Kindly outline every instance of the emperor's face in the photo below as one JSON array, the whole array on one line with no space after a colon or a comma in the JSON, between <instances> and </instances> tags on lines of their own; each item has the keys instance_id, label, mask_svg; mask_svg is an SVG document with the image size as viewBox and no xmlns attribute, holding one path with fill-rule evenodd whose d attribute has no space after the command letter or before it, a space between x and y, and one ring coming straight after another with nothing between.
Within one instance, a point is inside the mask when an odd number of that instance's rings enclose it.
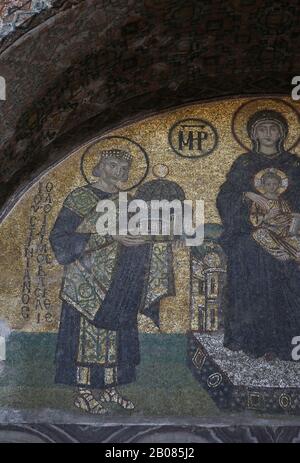
<instances>
[{"instance_id":1,"label":"emperor's face","mask_svg":"<svg viewBox=\"0 0 300 463\"><path fill-rule=\"evenodd\" d=\"M259 123L258 124L255 130L255 136L256 138L259 142L261 147L274 148L272 147L276 148L277 144L281 137L282 136L280 130L279 126L275 123L271 121L263 121Z\"/></svg>"},{"instance_id":2,"label":"emperor's face","mask_svg":"<svg viewBox=\"0 0 300 463\"><path fill-rule=\"evenodd\" d=\"M129 161L112 157L103 159L101 165L102 177L107 181L112 184L116 184L119 182L127 181L129 175L130 165Z\"/></svg>"}]
</instances>

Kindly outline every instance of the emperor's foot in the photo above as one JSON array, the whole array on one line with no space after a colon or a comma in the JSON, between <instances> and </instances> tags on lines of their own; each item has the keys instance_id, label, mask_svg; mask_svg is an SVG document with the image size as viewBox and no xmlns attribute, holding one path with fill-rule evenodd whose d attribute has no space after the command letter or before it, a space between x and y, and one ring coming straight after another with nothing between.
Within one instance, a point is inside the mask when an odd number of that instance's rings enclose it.
<instances>
[{"instance_id":1,"label":"emperor's foot","mask_svg":"<svg viewBox=\"0 0 300 463\"><path fill-rule=\"evenodd\" d=\"M87 389L81 389L80 388L79 393L74 402L74 405L78 408L86 412L93 414L105 414L107 411L98 400L96 400L91 391Z\"/></svg>"},{"instance_id":2,"label":"emperor's foot","mask_svg":"<svg viewBox=\"0 0 300 463\"><path fill-rule=\"evenodd\" d=\"M108 403L108 402L115 403L119 405L123 408L129 410L133 410L135 407L133 403L129 400L121 396L118 391L114 388L110 388L101 393L100 397L100 401Z\"/></svg>"}]
</instances>

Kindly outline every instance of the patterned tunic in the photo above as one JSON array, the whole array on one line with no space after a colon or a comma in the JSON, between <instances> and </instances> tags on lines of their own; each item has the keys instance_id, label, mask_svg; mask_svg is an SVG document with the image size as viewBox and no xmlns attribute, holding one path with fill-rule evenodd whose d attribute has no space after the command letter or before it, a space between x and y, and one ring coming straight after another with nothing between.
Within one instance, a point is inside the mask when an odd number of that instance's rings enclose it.
<instances>
[{"instance_id":1,"label":"patterned tunic","mask_svg":"<svg viewBox=\"0 0 300 463\"><path fill-rule=\"evenodd\" d=\"M137 317L139 311L159 322L158 301L163 297L174 293L171 265L172 257L170 244L162 243L148 243L134 247L126 247L120 244L110 236L101 236L97 234L95 225L100 214L95 211L99 200L110 199L117 202L118 195L106 193L91 186L84 186L73 191L66 199L50 235L50 241L58 262L64 265L64 275L60 296L63 302L56 354L56 383L87 386L96 388L129 383L135 380L135 367L140 362Z\"/></svg>"}]
</instances>

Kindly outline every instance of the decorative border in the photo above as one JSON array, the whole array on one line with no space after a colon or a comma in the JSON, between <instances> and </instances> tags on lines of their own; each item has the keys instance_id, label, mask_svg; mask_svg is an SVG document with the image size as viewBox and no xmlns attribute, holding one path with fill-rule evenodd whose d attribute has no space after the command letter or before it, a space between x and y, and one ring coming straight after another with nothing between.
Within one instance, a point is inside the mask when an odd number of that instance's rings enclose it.
<instances>
[{"instance_id":1,"label":"decorative border","mask_svg":"<svg viewBox=\"0 0 300 463\"><path fill-rule=\"evenodd\" d=\"M104 443L108 444L129 443L237 443L295 443L300 441L300 426L248 426L241 425L221 426L216 422L213 426L193 425L150 425L138 425L128 426L124 425L104 426L74 425L57 425L37 424L0 426L0 442L19 443Z\"/></svg>"}]
</instances>

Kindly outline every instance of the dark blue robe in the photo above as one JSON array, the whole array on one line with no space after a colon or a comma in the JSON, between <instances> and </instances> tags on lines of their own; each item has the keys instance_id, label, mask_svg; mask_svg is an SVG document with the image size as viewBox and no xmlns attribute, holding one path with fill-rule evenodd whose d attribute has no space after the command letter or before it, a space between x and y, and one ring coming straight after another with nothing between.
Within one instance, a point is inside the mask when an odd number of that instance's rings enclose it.
<instances>
[{"instance_id":1,"label":"dark blue robe","mask_svg":"<svg viewBox=\"0 0 300 463\"><path fill-rule=\"evenodd\" d=\"M272 167L281 170L287 174L289 181L288 189L282 196L289 204L294 212L300 212L300 160L296 156L286 152L273 157L269 157L256 153L249 152L240 156L234 163L228 175L225 183L221 187L217 200L217 206L224 228L220 241L228 259L227 289L226 306L224 310L224 345L233 350L242 350L252 356L258 357L270 352L274 353L278 358L291 361L292 341L293 336L300 336L300 269L299 264L292 260L284 262L278 260L261 247L252 237L253 227L249 220L249 204L243 197L243 193L249 191L255 192L253 181L255 174L263 169Z\"/></svg>"},{"instance_id":2,"label":"dark blue robe","mask_svg":"<svg viewBox=\"0 0 300 463\"><path fill-rule=\"evenodd\" d=\"M93 323L99 328L117 331L117 380L110 386L130 383L135 380L135 368L140 360L138 331L137 324L137 315L142 301L145 288L147 272L149 268L151 245L147 244L134 247L127 247L120 245L116 266L110 287L99 311L96 315ZM56 366L56 373L55 382L64 384L77 385L77 357L78 351L81 314L71 305L63 300L55 360ZM75 232L84 218L64 206L60 212L50 235L50 241L56 257L59 263L66 266L76 260L80 259L91 235ZM89 388L106 388L104 381L104 367L97 364L89 365L91 375ZM110 195L90 186L100 199L108 199ZM150 311L157 317L157 312L152 307Z\"/></svg>"}]
</instances>

